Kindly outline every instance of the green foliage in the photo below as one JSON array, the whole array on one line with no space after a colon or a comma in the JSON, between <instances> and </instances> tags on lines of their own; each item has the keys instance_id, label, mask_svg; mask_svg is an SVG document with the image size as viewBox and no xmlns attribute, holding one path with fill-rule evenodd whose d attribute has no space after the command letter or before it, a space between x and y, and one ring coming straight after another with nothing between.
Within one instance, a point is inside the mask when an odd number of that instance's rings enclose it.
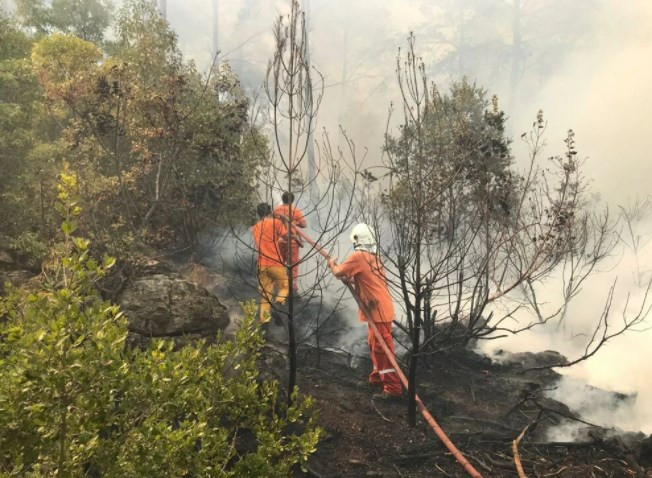
<instances>
[{"instance_id":1,"label":"green foliage","mask_svg":"<svg viewBox=\"0 0 652 478\"><path fill-rule=\"evenodd\" d=\"M66 164L78 175L80 195L87 206L79 218L79 227L93 242L93 254L108 252L125 259L137 244L179 248L195 245L202 231L247 217L253 198L256 172L264 155L265 142L259 130L250 127L248 120L249 102L233 72L226 65L205 77L181 57L175 35L158 13L152 0L129 0L123 3L115 23L116 39L109 46L68 34L62 27L43 30L54 34L30 36L6 19L0 18L0 121L0 163L5 174L0 175L0 219L7 235L16 238L27 233L47 244L58 231L53 214L55 198L52 194L58 173ZM50 9L43 3L25 2L37 13ZM53 2L52 9L64 4Z\"/></svg>"},{"instance_id":2,"label":"green foliage","mask_svg":"<svg viewBox=\"0 0 652 478\"><path fill-rule=\"evenodd\" d=\"M38 234L31 232L24 232L10 241L9 248L16 253L16 254L21 261L31 267L38 268L45 258L48 252L48 248L46 244L42 242Z\"/></svg>"},{"instance_id":3,"label":"green foliage","mask_svg":"<svg viewBox=\"0 0 652 478\"><path fill-rule=\"evenodd\" d=\"M3 226L3 233L16 238L22 234L44 232L47 227L43 220L41 206L44 202L38 200L40 188L46 185L43 173L51 167L50 158L42 162L31 161L30 155L44 143L49 143L58 130L55 122L50 120L46 110L41 89L30 63L29 56L33 40L18 28L14 23L0 15L0 167L3 172L0 176L0 222ZM53 190L53 184L47 183L47 190ZM55 174L52 170L50 177L54 182Z\"/></svg>"},{"instance_id":4,"label":"green foliage","mask_svg":"<svg viewBox=\"0 0 652 478\"><path fill-rule=\"evenodd\" d=\"M422 203L418 207L428 209L423 219L432 222L432 233L447 234L452 222L474 221L487 211L495 220L507 220L518 189L518 184L511 168L512 162L509 145L510 141L505 136L505 113L499 109L496 96L490 102L486 96L486 91L464 79L452 84L447 94L440 94L433 86L420 118L413 118L401 127L399 135L386 137L385 149L392 158L392 173L395 180L391 195L386 197L386 204L396 209L406 210L406 201L411 202L417 186L422 194ZM454 201L457 207L451 208L446 206L446 201ZM455 217L449 217L450 210L454 210Z\"/></svg>"},{"instance_id":5,"label":"green foliage","mask_svg":"<svg viewBox=\"0 0 652 478\"><path fill-rule=\"evenodd\" d=\"M16 0L17 12L27 26L34 28L38 32L44 34L55 32L70 34L91 42L101 42L110 23L113 4L108 0L53 0L47 3L43 0Z\"/></svg>"},{"instance_id":6,"label":"green foliage","mask_svg":"<svg viewBox=\"0 0 652 478\"><path fill-rule=\"evenodd\" d=\"M156 341L145 351L124 348L128 325L116 306L102 300L93 286L116 261L107 256L100 264L89 256L89 241L76 236L81 211L77 203L78 184L75 175L63 173L60 181L57 208L65 217L62 226L63 242L59 244L41 291L14 290L0 301L0 420L0 476L135 476L288 477L294 464L302 464L314 450L321 433L309 415L312 400L297 397L292 408L277 404L277 384L258 381L256 365L262 341L254 319L254 305L245 308L247 315L234 341L208 346L200 344L175 350L170 343Z\"/></svg>"}]
</instances>

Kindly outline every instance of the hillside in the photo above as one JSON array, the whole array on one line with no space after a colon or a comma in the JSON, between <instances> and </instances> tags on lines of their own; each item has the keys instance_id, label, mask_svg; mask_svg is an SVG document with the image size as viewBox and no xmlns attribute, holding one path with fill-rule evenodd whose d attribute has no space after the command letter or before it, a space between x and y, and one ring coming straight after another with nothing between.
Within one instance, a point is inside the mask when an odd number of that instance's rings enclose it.
<instances>
[{"instance_id":1,"label":"hillside","mask_svg":"<svg viewBox=\"0 0 652 478\"><path fill-rule=\"evenodd\" d=\"M500 364L465 348L432 357L420 373L419 394L446 433L477 469L487 477L517 477L511 444L528 425L528 429L518 448L527 477L601 477L652 476L652 437L594 426L562 403L547 397L545 392L554 388L561 375L552 370L528 371L524 369L558 362L564 358L555 352L510 354L505 352ZM355 344L356 355L337 348L317 348L303 344L299 349L298 384L302 392L314 396L319 413L319 422L327 434L310 460L309 472L296 475L327 478L344 477L397 477L468 476L422 419L415 428L408 427L404 402L394 403L374 402L371 395L376 391L364 383L371 366L363 344ZM231 314L237 314L237 299L256 295L234 281L197 264L187 264L181 269L186 277L211 289L229 309ZM285 361L276 353L284 350L285 331L280 327L272 327L268 335L271 360L264 361L265 372L283 381L285 377ZM570 442L551 439L553 430L572 425L577 439ZM637 399L635 397L599 390L600 395L614 403ZM342 331L344 318L336 314L329 328Z\"/></svg>"}]
</instances>

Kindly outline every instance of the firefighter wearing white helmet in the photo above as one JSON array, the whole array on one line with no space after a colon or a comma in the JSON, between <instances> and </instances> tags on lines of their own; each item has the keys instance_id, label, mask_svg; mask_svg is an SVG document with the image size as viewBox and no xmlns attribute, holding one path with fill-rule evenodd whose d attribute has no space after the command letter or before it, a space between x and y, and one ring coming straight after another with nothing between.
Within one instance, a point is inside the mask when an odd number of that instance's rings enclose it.
<instances>
[{"instance_id":1,"label":"firefighter wearing white helmet","mask_svg":"<svg viewBox=\"0 0 652 478\"><path fill-rule=\"evenodd\" d=\"M339 266L333 259L329 259L329 265L334 275L353 283L357 295L365 305L371 321L373 321L380 332L385 343L393 355L394 347L391 329L394 318L394 310L392 298L389 292L383 266L377 254L377 240L375 232L369 225L362 223L353 227L350 235L355 251ZM369 325L368 337L373 369L368 379L369 385L382 387L382 393L375 395L376 398L389 399L401 398L402 394L402 387L396 372ZM359 317L361 321L368 321L363 311L359 310Z\"/></svg>"},{"instance_id":2,"label":"firefighter wearing white helmet","mask_svg":"<svg viewBox=\"0 0 652 478\"><path fill-rule=\"evenodd\" d=\"M377 251L377 244L375 232L372 227L364 223L361 223L354 226L350 235L350 239L354 246L354 250L365 250L375 254Z\"/></svg>"}]
</instances>

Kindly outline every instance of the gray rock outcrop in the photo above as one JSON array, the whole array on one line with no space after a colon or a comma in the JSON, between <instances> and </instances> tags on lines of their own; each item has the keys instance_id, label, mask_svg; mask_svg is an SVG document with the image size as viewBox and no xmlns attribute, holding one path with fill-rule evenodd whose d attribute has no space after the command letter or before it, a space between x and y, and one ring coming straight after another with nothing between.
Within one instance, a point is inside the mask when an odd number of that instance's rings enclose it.
<instances>
[{"instance_id":1,"label":"gray rock outcrop","mask_svg":"<svg viewBox=\"0 0 652 478\"><path fill-rule=\"evenodd\" d=\"M187 281L175 274L153 274L137 279L123 290L118 299L119 305L129 319L129 329L132 335L131 342L137 345L144 345L152 338L172 338L177 345L183 345L190 340L203 338L210 342L214 340L218 331L224 330L229 324L230 320L226 309L217 298L204 289Z\"/></svg>"}]
</instances>

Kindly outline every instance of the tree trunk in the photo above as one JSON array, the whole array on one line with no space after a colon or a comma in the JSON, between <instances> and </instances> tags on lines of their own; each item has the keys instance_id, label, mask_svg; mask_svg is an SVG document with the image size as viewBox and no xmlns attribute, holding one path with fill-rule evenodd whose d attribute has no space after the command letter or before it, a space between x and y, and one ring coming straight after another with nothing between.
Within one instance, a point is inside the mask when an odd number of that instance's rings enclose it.
<instances>
[{"instance_id":1,"label":"tree trunk","mask_svg":"<svg viewBox=\"0 0 652 478\"><path fill-rule=\"evenodd\" d=\"M414 316L414 326L412 332L412 345L409 364L408 375L408 399L407 412L409 425L414 427L416 423L417 410L416 403L417 369L420 350L420 336L422 323L421 310L421 302L418 298L420 293L417 291L417 298ZM420 287L415 290L420 290Z\"/></svg>"},{"instance_id":2,"label":"tree trunk","mask_svg":"<svg viewBox=\"0 0 652 478\"><path fill-rule=\"evenodd\" d=\"M292 397L296 384L297 361L296 350L296 341L293 316L294 312L294 295L291 283L290 284L288 299L288 344L289 366L288 391L288 405L292 406Z\"/></svg>"},{"instance_id":3,"label":"tree trunk","mask_svg":"<svg viewBox=\"0 0 652 478\"><path fill-rule=\"evenodd\" d=\"M408 373L408 379L409 383L408 390L408 424L413 427L416 425L416 377L418 358L413 352L410 356L410 359Z\"/></svg>"}]
</instances>

